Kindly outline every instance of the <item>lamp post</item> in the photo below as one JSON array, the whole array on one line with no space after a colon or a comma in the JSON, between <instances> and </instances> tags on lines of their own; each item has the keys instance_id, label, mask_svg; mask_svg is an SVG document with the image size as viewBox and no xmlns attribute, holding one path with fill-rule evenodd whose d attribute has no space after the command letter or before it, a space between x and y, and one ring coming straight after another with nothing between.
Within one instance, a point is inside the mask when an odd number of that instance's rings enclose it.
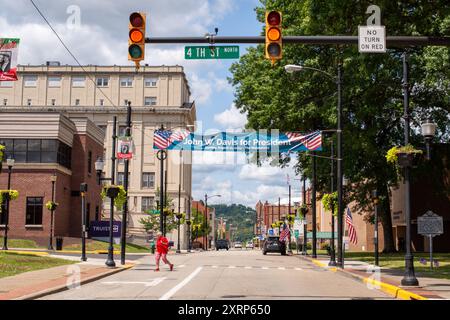
<instances>
[{"instance_id":1,"label":"lamp post","mask_svg":"<svg viewBox=\"0 0 450 320\"><path fill-rule=\"evenodd\" d=\"M304 241L302 255L307 255L307 220L306 216L307 212L307 208L305 207L304 211L303 209L304 221ZM302 177L303 183L303 190L302 194L303 202L303 206L306 206L306 177L304 176Z\"/></svg>"},{"instance_id":2,"label":"lamp post","mask_svg":"<svg viewBox=\"0 0 450 320\"><path fill-rule=\"evenodd\" d=\"M418 281L415 276L413 256L411 250L411 223L410 200L410 170L409 166L404 166L405 200L405 209L406 231L406 243L405 266L405 273L403 278L400 283L405 286L418 286ZM409 102L408 65L406 51L403 55L403 84L404 110L404 115L403 117L405 122L404 133L404 144L405 146L409 144L410 125Z\"/></svg>"},{"instance_id":3,"label":"lamp post","mask_svg":"<svg viewBox=\"0 0 450 320\"><path fill-rule=\"evenodd\" d=\"M338 259L337 266L343 269L344 263L344 257L342 248L343 236L343 171L342 162L343 158L342 145L343 145L342 132L343 128L342 119L342 84L343 80L342 71L342 64L338 62L337 71L337 76L335 77L327 72L316 68L297 65L286 65L285 70L290 73L297 72L304 70L310 70L322 73L336 83L337 87L338 102L337 105L337 182L338 204ZM313 213L314 209L315 204L313 204ZM315 249L313 246L313 255ZM315 184L313 181L313 187ZM313 159L314 162L315 157Z\"/></svg>"},{"instance_id":4,"label":"lamp post","mask_svg":"<svg viewBox=\"0 0 450 320\"><path fill-rule=\"evenodd\" d=\"M434 123L429 119L428 119L423 123L421 125L421 132L425 139L426 145L426 159L430 161L430 145L432 140L435 135L437 125Z\"/></svg>"},{"instance_id":5,"label":"lamp post","mask_svg":"<svg viewBox=\"0 0 450 320\"><path fill-rule=\"evenodd\" d=\"M7 245L8 239L9 220L9 216L10 196L9 193L5 194L6 198L5 205L5 222L4 241L2 250L8 250L8 243ZM6 162L7 162L8 170L8 175L7 190L11 190L11 179L12 169L14 165L15 161L13 158L8 158Z\"/></svg>"},{"instance_id":6,"label":"lamp post","mask_svg":"<svg viewBox=\"0 0 450 320\"><path fill-rule=\"evenodd\" d=\"M50 227L49 241L48 250L54 250L53 245L53 235L54 215L54 207L52 204L52 207L50 211L51 212ZM53 174L50 178L52 185L52 193L51 200L53 204L55 201L55 185L57 178L56 174Z\"/></svg>"},{"instance_id":7,"label":"lamp post","mask_svg":"<svg viewBox=\"0 0 450 320\"><path fill-rule=\"evenodd\" d=\"M333 198L332 196L331 207L331 233L330 260L328 265L331 266L336 266L335 247L335 239L334 235L335 231L334 207L334 205ZM330 194L332 195L334 191L334 144L332 140L331 142L331 162L330 183Z\"/></svg>"},{"instance_id":8,"label":"lamp post","mask_svg":"<svg viewBox=\"0 0 450 320\"><path fill-rule=\"evenodd\" d=\"M99 157L95 163L95 167L97 174L97 181L99 185L103 181L111 181L111 185L114 185L115 179L115 170L116 150L117 128L117 118L115 115L113 118L112 149L111 164L111 178L103 178L102 174L104 167L104 163L103 159ZM111 190L111 187L108 191L108 197L110 197L110 209L109 242L107 262L106 260L105 264L109 267L115 267L116 265L114 261L113 232L114 212L114 200L116 196L117 197L119 189Z\"/></svg>"},{"instance_id":9,"label":"lamp post","mask_svg":"<svg viewBox=\"0 0 450 320\"><path fill-rule=\"evenodd\" d=\"M377 190L373 190L372 193L372 200L374 207L374 251L375 265L379 267L379 256L378 249L379 251L378 231L378 205L379 199L377 194Z\"/></svg>"},{"instance_id":10,"label":"lamp post","mask_svg":"<svg viewBox=\"0 0 450 320\"><path fill-rule=\"evenodd\" d=\"M208 250L208 214L208 207L207 203L208 199L215 197L221 197L220 193L215 195L209 196L206 194L205 195L205 227L206 237L205 250Z\"/></svg>"},{"instance_id":11,"label":"lamp post","mask_svg":"<svg viewBox=\"0 0 450 320\"><path fill-rule=\"evenodd\" d=\"M121 242L121 264L124 265L126 261L126 236L128 216L129 207L128 204L128 197L129 181L128 177L129 169L129 163L130 159L126 157L124 167L124 189L126 193L126 199L123 205L122 218ZM127 137L131 137L131 114L132 110L130 101L128 101L127 108L127 120L125 136Z\"/></svg>"}]
</instances>

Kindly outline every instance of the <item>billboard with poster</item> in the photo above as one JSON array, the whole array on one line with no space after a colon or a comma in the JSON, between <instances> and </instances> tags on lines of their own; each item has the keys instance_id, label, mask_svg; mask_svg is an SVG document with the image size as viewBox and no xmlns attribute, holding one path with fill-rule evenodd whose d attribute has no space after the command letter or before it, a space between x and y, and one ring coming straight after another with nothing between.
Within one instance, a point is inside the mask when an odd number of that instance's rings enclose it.
<instances>
[{"instance_id":1,"label":"billboard with poster","mask_svg":"<svg viewBox=\"0 0 450 320\"><path fill-rule=\"evenodd\" d=\"M18 80L17 75L17 66L18 48L20 39L16 38L0 38L0 81L14 81Z\"/></svg>"}]
</instances>

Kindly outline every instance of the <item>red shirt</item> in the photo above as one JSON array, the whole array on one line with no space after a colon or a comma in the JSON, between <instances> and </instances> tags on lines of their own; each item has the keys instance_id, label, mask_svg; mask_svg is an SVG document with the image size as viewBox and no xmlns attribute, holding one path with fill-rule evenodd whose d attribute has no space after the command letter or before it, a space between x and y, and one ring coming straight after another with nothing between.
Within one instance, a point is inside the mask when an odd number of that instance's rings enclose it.
<instances>
[{"instance_id":1,"label":"red shirt","mask_svg":"<svg viewBox=\"0 0 450 320\"><path fill-rule=\"evenodd\" d=\"M156 249L158 253L162 253L167 254L168 252L169 246L169 242L167 238L163 236L162 236L158 238L156 246Z\"/></svg>"}]
</instances>

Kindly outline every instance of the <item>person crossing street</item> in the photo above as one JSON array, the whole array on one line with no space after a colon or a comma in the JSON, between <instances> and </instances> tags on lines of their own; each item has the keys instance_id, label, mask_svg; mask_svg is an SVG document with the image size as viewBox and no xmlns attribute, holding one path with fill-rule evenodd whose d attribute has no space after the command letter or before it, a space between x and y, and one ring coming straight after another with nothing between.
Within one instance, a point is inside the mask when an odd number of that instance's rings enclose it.
<instances>
[{"instance_id":1,"label":"person crossing street","mask_svg":"<svg viewBox=\"0 0 450 320\"><path fill-rule=\"evenodd\" d=\"M156 267L155 272L160 271L159 266L161 257L164 263L169 265L170 271L174 271L173 270L174 265L167 259L167 255L169 247L169 242L167 238L163 236L161 232L157 232L156 253L155 257L156 263Z\"/></svg>"}]
</instances>

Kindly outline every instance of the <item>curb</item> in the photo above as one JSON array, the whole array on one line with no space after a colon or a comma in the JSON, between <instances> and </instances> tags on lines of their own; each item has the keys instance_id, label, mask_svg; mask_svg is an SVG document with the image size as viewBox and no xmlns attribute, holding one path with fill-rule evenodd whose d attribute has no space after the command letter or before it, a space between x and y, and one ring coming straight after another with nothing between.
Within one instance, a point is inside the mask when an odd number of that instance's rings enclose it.
<instances>
[{"instance_id":1,"label":"curb","mask_svg":"<svg viewBox=\"0 0 450 320\"><path fill-rule=\"evenodd\" d=\"M65 291L70 289L65 285L61 285L59 286L47 289L37 292L26 295L12 299L15 300L33 300L48 295ZM126 264L122 267L116 268L104 273L89 277L82 280L77 284L80 286L100 279L132 268L135 264Z\"/></svg>"},{"instance_id":2,"label":"curb","mask_svg":"<svg viewBox=\"0 0 450 320\"><path fill-rule=\"evenodd\" d=\"M422 296L393 285L376 280L367 277L363 277L346 270L344 270L334 267L329 268L328 265L316 259L311 258L307 257L301 257L309 260L313 263L318 266L326 269L333 272L339 272L349 276L365 284L369 284L381 291L397 299L408 300L428 300L428 298Z\"/></svg>"},{"instance_id":3,"label":"curb","mask_svg":"<svg viewBox=\"0 0 450 320\"><path fill-rule=\"evenodd\" d=\"M48 256L49 254L48 252L34 251L30 251L12 250L7 250L6 253L10 253L22 255L40 256Z\"/></svg>"}]
</instances>

